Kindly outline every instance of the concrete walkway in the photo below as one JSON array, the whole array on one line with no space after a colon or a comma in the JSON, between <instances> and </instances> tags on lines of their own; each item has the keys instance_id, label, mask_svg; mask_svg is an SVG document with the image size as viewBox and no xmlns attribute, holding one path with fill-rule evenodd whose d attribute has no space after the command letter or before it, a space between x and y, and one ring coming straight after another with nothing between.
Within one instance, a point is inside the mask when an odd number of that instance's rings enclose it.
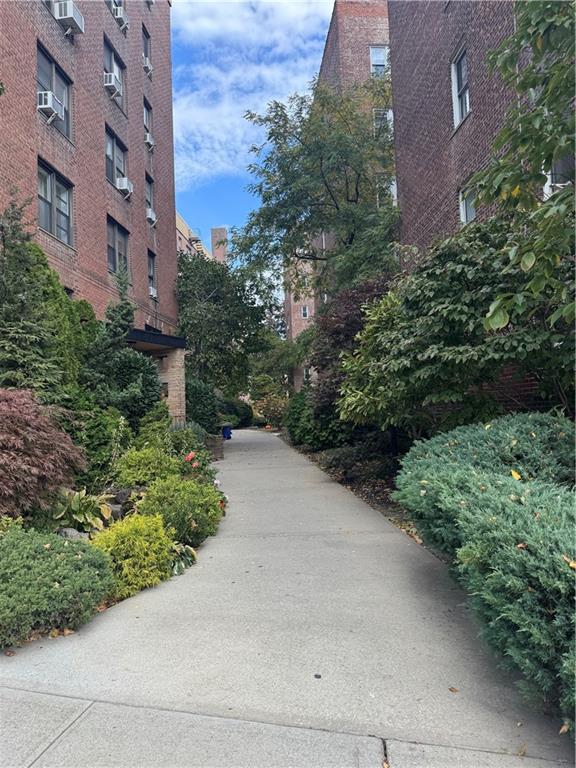
<instances>
[{"instance_id":1,"label":"concrete walkway","mask_svg":"<svg viewBox=\"0 0 576 768\"><path fill-rule=\"evenodd\" d=\"M526 710L509 679L482 646L463 594L449 577L445 565L271 434L253 431L236 432L220 465L223 489L230 495L230 508L218 535L201 548L198 564L183 575L114 607L70 637L37 641L0 660L0 766L90 766L234 768L382 768L386 760L391 768L540 768L572 764L569 739L557 735L560 723Z\"/></svg>"}]
</instances>

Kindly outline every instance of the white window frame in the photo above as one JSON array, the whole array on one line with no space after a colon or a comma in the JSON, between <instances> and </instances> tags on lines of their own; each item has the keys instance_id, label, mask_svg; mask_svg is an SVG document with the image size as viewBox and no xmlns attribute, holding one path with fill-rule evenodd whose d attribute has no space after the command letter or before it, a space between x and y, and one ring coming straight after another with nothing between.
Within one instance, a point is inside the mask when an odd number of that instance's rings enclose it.
<instances>
[{"instance_id":1,"label":"white window frame","mask_svg":"<svg viewBox=\"0 0 576 768\"><path fill-rule=\"evenodd\" d=\"M468 63L467 48L462 46L452 60L451 65L451 74L452 94L453 110L454 128L458 127L470 112L470 97L469 86ZM464 57L466 60L466 83L461 87L459 87L459 65Z\"/></svg>"},{"instance_id":2,"label":"white window frame","mask_svg":"<svg viewBox=\"0 0 576 768\"><path fill-rule=\"evenodd\" d=\"M459 203L460 219L463 226L474 221L476 217L475 200L475 196L472 192L465 195L461 189L459 192ZM472 208L473 215L469 217L469 209Z\"/></svg>"},{"instance_id":3,"label":"white window frame","mask_svg":"<svg viewBox=\"0 0 576 768\"><path fill-rule=\"evenodd\" d=\"M374 46L370 46L370 73L372 77L382 77L385 73L389 60L389 46L383 45L376 45ZM384 63L376 61L375 51L385 51L384 59L385 59Z\"/></svg>"},{"instance_id":4,"label":"white window frame","mask_svg":"<svg viewBox=\"0 0 576 768\"><path fill-rule=\"evenodd\" d=\"M307 319L310 317L308 305L302 305L301 308L301 315L302 319Z\"/></svg>"},{"instance_id":5,"label":"white window frame","mask_svg":"<svg viewBox=\"0 0 576 768\"><path fill-rule=\"evenodd\" d=\"M37 83L37 92L44 91L51 91L61 103L64 111L64 120L59 119L55 120L54 125L57 130L69 139L71 138L72 121L71 110L71 96L72 82L65 73L58 65L53 58L41 45L37 45L37 71L36 75ZM40 56L44 57L51 68L50 83L40 83L38 61Z\"/></svg>"},{"instance_id":6,"label":"white window frame","mask_svg":"<svg viewBox=\"0 0 576 768\"><path fill-rule=\"evenodd\" d=\"M114 74L120 83L121 89L121 93L113 98L119 106L123 108L125 96L125 66L112 45L105 38L104 43L104 48L103 65L105 73ZM111 69L107 69L106 64L106 59L109 51L110 57Z\"/></svg>"}]
</instances>

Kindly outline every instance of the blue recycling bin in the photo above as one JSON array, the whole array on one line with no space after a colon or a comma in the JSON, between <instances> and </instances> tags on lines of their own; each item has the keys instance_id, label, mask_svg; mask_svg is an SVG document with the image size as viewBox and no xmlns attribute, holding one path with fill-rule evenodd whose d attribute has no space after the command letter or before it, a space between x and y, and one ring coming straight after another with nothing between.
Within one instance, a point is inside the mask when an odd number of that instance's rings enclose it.
<instances>
[{"instance_id":1,"label":"blue recycling bin","mask_svg":"<svg viewBox=\"0 0 576 768\"><path fill-rule=\"evenodd\" d=\"M223 439L228 440L232 439L232 429L231 425L224 425L222 428L222 435Z\"/></svg>"}]
</instances>

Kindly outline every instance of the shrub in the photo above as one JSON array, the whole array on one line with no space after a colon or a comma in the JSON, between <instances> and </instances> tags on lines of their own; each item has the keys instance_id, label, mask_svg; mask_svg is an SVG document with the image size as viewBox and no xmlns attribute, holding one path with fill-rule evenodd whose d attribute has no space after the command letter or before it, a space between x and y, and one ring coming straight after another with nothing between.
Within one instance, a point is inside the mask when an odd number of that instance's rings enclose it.
<instances>
[{"instance_id":1,"label":"shrub","mask_svg":"<svg viewBox=\"0 0 576 768\"><path fill-rule=\"evenodd\" d=\"M238 427L243 428L251 426L253 417L253 410L251 406L247 403L239 399L235 400L236 412L239 419Z\"/></svg>"},{"instance_id":2,"label":"shrub","mask_svg":"<svg viewBox=\"0 0 576 768\"><path fill-rule=\"evenodd\" d=\"M173 558L171 531L167 531L160 515L145 517L137 514L133 514L115 523L109 528L97 534L92 543L95 548L109 555L116 584L113 596L117 599L123 599L131 596L143 589L154 586L170 577L172 572Z\"/></svg>"},{"instance_id":3,"label":"shrub","mask_svg":"<svg viewBox=\"0 0 576 768\"><path fill-rule=\"evenodd\" d=\"M217 403L217 399L211 387L207 384L197 379L186 377L186 408L187 418L192 420L197 423L209 433L214 434L219 433L219 423Z\"/></svg>"},{"instance_id":4,"label":"shrub","mask_svg":"<svg viewBox=\"0 0 576 768\"><path fill-rule=\"evenodd\" d=\"M221 417L221 421L231 422L234 427L241 428L251 426L253 415L252 407L247 403L237 398L235 399L218 399L217 404Z\"/></svg>"},{"instance_id":5,"label":"shrub","mask_svg":"<svg viewBox=\"0 0 576 768\"><path fill-rule=\"evenodd\" d=\"M221 502L222 496L213 486L192 481L183 481L178 478L171 477L164 480L158 480L150 486L144 498L138 505L139 512L144 515L161 515L166 523L175 530L175 536L178 541L195 547L202 543L207 537L215 534L223 511Z\"/></svg>"},{"instance_id":6,"label":"shrub","mask_svg":"<svg viewBox=\"0 0 576 768\"><path fill-rule=\"evenodd\" d=\"M107 558L85 542L69 542L54 535L22 530L14 525L6 534L0 537L0 646L7 646L22 642L33 632L54 629L75 629L89 619L95 612L97 607L113 590L114 584Z\"/></svg>"},{"instance_id":7,"label":"shrub","mask_svg":"<svg viewBox=\"0 0 576 768\"><path fill-rule=\"evenodd\" d=\"M171 453L172 446L170 436L172 421L167 405L164 401L158 401L150 411L140 420L138 434L133 442L133 447L138 449L154 447L166 453Z\"/></svg>"},{"instance_id":8,"label":"shrub","mask_svg":"<svg viewBox=\"0 0 576 768\"><path fill-rule=\"evenodd\" d=\"M238 416L234 413L219 413L219 421L221 426L228 425L234 429L239 426L239 420Z\"/></svg>"},{"instance_id":9,"label":"shrub","mask_svg":"<svg viewBox=\"0 0 576 768\"><path fill-rule=\"evenodd\" d=\"M216 471L212 466L212 458L210 453L206 450L197 449L199 450L189 452L182 460L181 469L182 475L189 479L193 479L201 483L213 484L216 475Z\"/></svg>"},{"instance_id":10,"label":"shrub","mask_svg":"<svg viewBox=\"0 0 576 768\"><path fill-rule=\"evenodd\" d=\"M200 449L204 447L207 433L203 428L190 422L183 428L174 430L170 432L170 439L171 453L177 456L185 456L191 451Z\"/></svg>"},{"instance_id":11,"label":"shrub","mask_svg":"<svg viewBox=\"0 0 576 768\"><path fill-rule=\"evenodd\" d=\"M304 445L314 451L321 450L325 448L340 446L350 441L353 431L352 426L340 420L336 414L328 412L315 414L311 400L310 392L303 391L292 396L289 402L284 421L284 425L287 429L291 440L295 445Z\"/></svg>"},{"instance_id":12,"label":"shrub","mask_svg":"<svg viewBox=\"0 0 576 768\"><path fill-rule=\"evenodd\" d=\"M24 390L0 390L0 514L16 517L28 514L35 508L46 509L60 486L71 484L75 471L84 468L83 453L73 443L69 436L57 427L51 419L49 410L37 402L31 392Z\"/></svg>"},{"instance_id":13,"label":"shrub","mask_svg":"<svg viewBox=\"0 0 576 768\"><path fill-rule=\"evenodd\" d=\"M69 527L85 532L90 532L94 530L102 530L106 522L110 520L112 511L108 501L110 497L105 495L97 496L87 494L85 489L78 491L67 489L61 489L59 500L53 511L53 519L61 527Z\"/></svg>"},{"instance_id":14,"label":"shrub","mask_svg":"<svg viewBox=\"0 0 576 768\"><path fill-rule=\"evenodd\" d=\"M490 644L500 652L508 665L520 670L524 678L521 687L532 696L537 695L548 706L560 706L562 714L568 719L574 714L574 612L573 608L575 555L574 534L576 519L573 493L560 487L532 482L514 485L515 480L502 478L498 488L487 487L484 493L462 498L458 521L462 545L457 554L459 576L471 595L471 603L485 625L484 633Z\"/></svg>"},{"instance_id":15,"label":"shrub","mask_svg":"<svg viewBox=\"0 0 576 768\"><path fill-rule=\"evenodd\" d=\"M281 427L288 407L288 400L282 396L273 394L269 394L264 398L254 404L255 410L265 418L268 423L275 427Z\"/></svg>"},{"instance_id":16,"label":"shrub","mask_svg":"<svg viewBox=\"0 0 576 768\"><path fill-rule=\"evenodd\" d=\"M140 449L132 448L125 452L118 460L116 467L116 478L119 484L125 486L145 486L160 478L166 478L172 475L180 475L182 464L178 459L167 454L158 447L149 447Z\"/></svg>"}]
</instances>

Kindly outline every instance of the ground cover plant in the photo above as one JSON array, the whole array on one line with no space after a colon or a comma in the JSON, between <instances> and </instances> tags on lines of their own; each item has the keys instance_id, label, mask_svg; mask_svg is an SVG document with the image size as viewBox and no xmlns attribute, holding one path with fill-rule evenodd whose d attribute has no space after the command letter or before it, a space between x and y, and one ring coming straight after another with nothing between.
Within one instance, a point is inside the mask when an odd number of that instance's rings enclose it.
<instances>
[{"instance_id":1,"label":"ground cover plant","mask_svg":"<svg viewBox=\"0 0 576 768\"><path fill-rule=\"evenodd\" d=\"M505 663L522 673L524 690L539 698L548 707L559 708L568 723L572 724L574 701L574 621L573 602L576 553L574 541L576 499L574 493L574 422L557 413L512 414L489 422L461 427L415 444L403 460L394 498L409 510L425 540L451 557L456 574L471 595L471 602L482 621L487 641L502 654Z\"/></svg>"},{"instance_id":2,"label":"ground cover plant","mask_svg":"<svg viewBox=\"0 0 576 768\"><path fill-rule=\"evenodd\" d=\"M42 632L54 629L75 629L90 619L99 604L114 591L114 582L107 557L86 543L67 541L55 535L23 530L14 524L0 538L0 646L5 647L23 642L34 632Z\"/></svg>"}]
</instances>

